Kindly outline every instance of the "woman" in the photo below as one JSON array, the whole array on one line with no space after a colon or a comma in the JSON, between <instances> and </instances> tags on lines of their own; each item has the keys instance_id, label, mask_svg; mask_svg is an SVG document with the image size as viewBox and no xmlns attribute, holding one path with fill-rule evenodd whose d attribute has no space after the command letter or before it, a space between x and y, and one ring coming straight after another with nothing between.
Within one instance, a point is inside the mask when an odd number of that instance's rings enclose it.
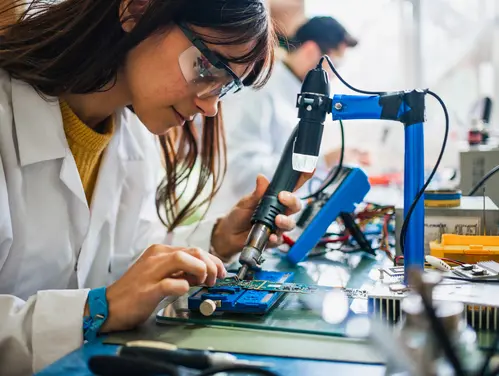
<instances>
[{"instance_id":1,"label":"woman","mask_svg":"<svg viewBox=\"0 0 499 376\"><path fill-rule=\"evenodd\" d=\"M147 319L164 296L185 294L191 285L212 284L226 273L221 260L229 261L241 249L250 228L250 216L269 183L260 176L254 192L241 200L229 214L213 222L202 222L194 229L180 229L182 222L194 209L195 196L180 208L176 187L188 178L199 154L201 159L198 191L209 181L213 181L213 191L217 190L225 166L219 153L224 147L222 126L217 115L220 98L241 89L244 78L251 74L253 85L260 86L267 80L272 63L274 36L265 7L257 0L66 0L50 6L44 0L34 0L20 22L1 29L0 52L0 294L0 349L0 374L26 374L37 370L81 345L84 339L92 340L98 333L130 329ZM163 135L175 126L183 126L180 141L174 144L169 136L162 144L166 162L166 177L157 188L156 171L161 162L154 135ZM198 114L205 117L201 147L197 147L191 121ZM291 213L299 211L299 202L292 194L281 192L280 199ZM279 216L275 221L281 232L292 229L295 223L286 216ZM163 227L158 226L158 214L168 229L168 238ZM275 233L270 240L276 244L280 237Z\"/></svg>"}]
</instances>

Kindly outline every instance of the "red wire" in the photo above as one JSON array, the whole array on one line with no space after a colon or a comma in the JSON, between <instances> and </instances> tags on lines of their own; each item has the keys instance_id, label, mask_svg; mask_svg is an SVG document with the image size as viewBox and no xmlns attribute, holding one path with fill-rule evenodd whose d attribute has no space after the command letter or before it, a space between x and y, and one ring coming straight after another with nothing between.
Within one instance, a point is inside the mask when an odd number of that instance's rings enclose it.
<instances>
[{"instance_id":1,"label":"red wire","mask_svg":"<svg viewBox=\"0 0 499 376\"><path fill-rule=\"evenodd\" d=\"M440 258L441 260L452 263L459 265L464 265L465 263L460 261L447 258Z\"/></svg>"},{"instance_id":2,"label":"red wire","mask_svg":"<svg viewBox=\"0 0 499 376\"><path fill-rule=\"evenodd\" d=\"M321 244L333 243L344 242L348 240L349 239L349 235L345 235L335 238L322 238L320 241Z\"/></svg>"},{"instance_id":3,"label":"red wire","mask_svg":"<svg viewBox=\"0 0 499 376\"><path fill-rule=\"evenodd\" d=\"M296 242L287 235L285 234L282 235L283 239L283 243L290 246L290 247L294 245L295 243Z\"/></svg>"},{"instance_id":4,"label":"red wire","mask_svg":"<svg viewBox=\"0 0 499 376\"><path fill-rule=\"evenodd\" d=\"M318 242L321 244L335 243L344 242L348 240L349 239L349 235L345 235L340 237L334 238L323 238ZM295 242L295 241L285 234L283 234L283 243L289 246L294 246Z\"/></svg>"}]
</instances>

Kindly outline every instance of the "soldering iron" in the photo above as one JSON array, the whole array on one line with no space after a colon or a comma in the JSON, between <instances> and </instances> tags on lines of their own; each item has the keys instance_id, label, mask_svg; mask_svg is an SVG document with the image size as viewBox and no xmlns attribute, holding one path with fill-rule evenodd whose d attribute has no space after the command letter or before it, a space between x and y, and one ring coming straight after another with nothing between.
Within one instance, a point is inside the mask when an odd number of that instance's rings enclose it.
<instances>
[{"instance_id":1,"label":"soldering iron","mask_svg":"<svg viewBox=\"0 0 499 376\"><path fill-rule=\"evenodd\" d=\"M238 279L243 280L250 269L259 267L263 261L262 254L267 245L270 235L276 231L275 218L280 214L284 213L286 207L279 202L278 194L283 191L294 191L302 173L310 173L315 170L319 155L324 125L327 114L331 112L331 100L329 96L330 92L328 75L322 67L322 59L320 64L308 73L302 86L301 92L297 98L297 105L299 122L292 135L288 140L275 173L268 188L255 211L252 220L252 227L242 251L239 260L242 265L237 275Z\"/></svg>"}]
</instances>

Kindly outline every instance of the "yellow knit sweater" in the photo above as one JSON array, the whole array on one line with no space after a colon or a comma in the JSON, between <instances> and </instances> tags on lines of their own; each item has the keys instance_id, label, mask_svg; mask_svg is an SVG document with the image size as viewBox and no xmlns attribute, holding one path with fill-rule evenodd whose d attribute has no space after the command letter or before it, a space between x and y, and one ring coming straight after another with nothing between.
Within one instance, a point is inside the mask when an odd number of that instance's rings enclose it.
<instances>
[{"instance_id":1,"label":"yellow knit sweater","mask_svg":"<svg viewBox=\"0 0 499 376\"><path fill-rule=\"evenodd\" d=\"M90 205L97 178L103 152L109 143L114 131L114 121L112 117L108 118L102 128L104 133L99 133L82 122L65 101L60 100L60 105L64 129L68 144L73 155L77 166L88 203Z\"/></svg>"}]
</instances>

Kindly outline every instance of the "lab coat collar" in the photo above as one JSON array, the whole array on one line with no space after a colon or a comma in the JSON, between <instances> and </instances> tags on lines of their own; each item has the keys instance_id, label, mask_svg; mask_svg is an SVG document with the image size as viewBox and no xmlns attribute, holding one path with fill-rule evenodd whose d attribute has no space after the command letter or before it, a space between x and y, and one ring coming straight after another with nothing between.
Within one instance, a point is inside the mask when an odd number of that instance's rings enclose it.
<instances>
[{"instance_id":1,"label":"lab coat collar","mask_svg":"<svg viewBox=\"0 0 499 376\"><path fill-rule=\"evenodd\" d=\"M123 161L141 161L145 159L144 152L140 146L134 134L133 127L142 128L144 126L132 112L126 108L123 109L115 114L115 125L117 133L116 135L119 139L117 143L118 147L118 154Z\"/></svg>"},{"instance_id":2,"label":"lab coat collar","mask_svg":"<svg viewBox=\"0 0 499 376\"><path fill-rule=\"evenodd\" d=\"M59 105L57 98L49 97L43 98L40 94L36 92L32 86L22 81L12 79L12 105L17 141L20 166L24 166L44 161L66 157L67 143L62 124L62 118Z\"/></svg>"},{"instance_id":3,"label":"lab coat collar","mask_svg":"<svg viewBox=\"0 0 499 376\"><path fill-rule=\"evenodd\" d=\"M58 98L40 95L32 86L20 80L12 79L12 104L17 140L20 166L25 166L36 163L65 157L70 152L64 131ZM129 110L125 109L116 113L116 133L114 137L118 137L118 154L122 160L135 161L144 159L143 153L129 126L143 126L131 114Z\"/></svg>"}]
</instances>

